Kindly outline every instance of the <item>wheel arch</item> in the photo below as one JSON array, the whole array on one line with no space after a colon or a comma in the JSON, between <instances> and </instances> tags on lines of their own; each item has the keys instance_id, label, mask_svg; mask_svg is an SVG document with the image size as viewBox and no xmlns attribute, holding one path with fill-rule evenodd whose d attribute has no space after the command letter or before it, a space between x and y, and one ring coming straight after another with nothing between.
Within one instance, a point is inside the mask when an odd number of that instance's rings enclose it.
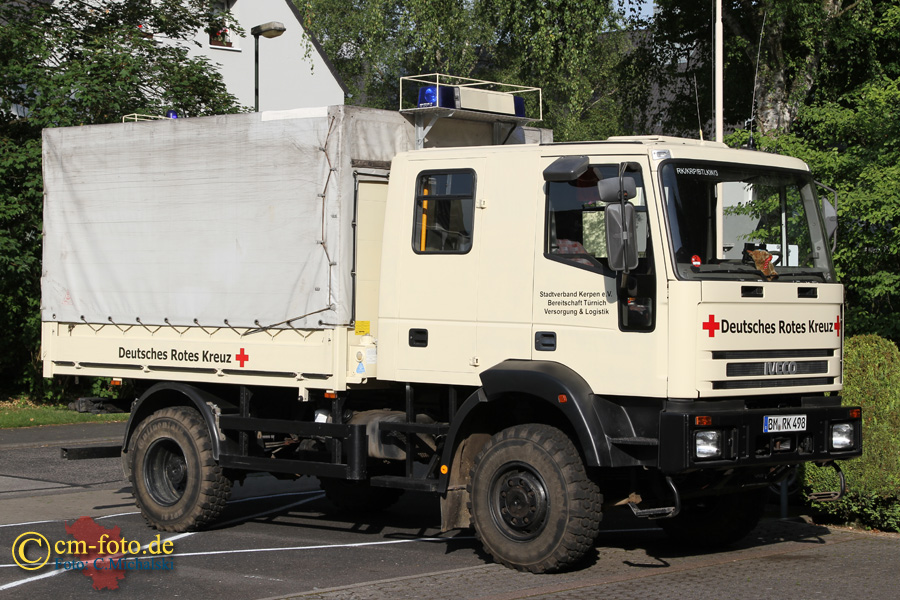
<instances>
[{"instance_id":1,"label":"wheel arch","mask_svg":"<svg viewBox=\"0 0 900 600\"><path fill-rule=\"evenodd\" d=\"M480 373L482 387L466 401L460 409L448 435L449 446L455 446L458 442L457 436L466 429L467 423L485 409L485 404L494 406L516 399L515 413L536 414L550 420L547 424L554 425L574 435L573 441L582 453L586 466L591 467L609 465L609 449L601 420L595 406L593 389L576 371L560 363L548 361L516 360L510 359ZM501 417L493 433L508 426L524 422L522 418L510 417L505 419L496 413L503 412L495 409L493 417Z\"/></svg>"},{"instance_id":2,"label":"wheel arch","mask_svg":"<svg viewBox=\"0 0 900 600\"><path fill-rule=\"evenodd\" d=\"M152 414L160 409L179 406L192 407L198 411L207 427L212 448L213 456L218 461L221 447L216 417L213 407L217 407L222 403L221 399L206 391L191 385L177 382L161 382L155 384L145 391L133 404L127 424L122 448L123 456L129 452L131 441L140 423ZM128 460L123 460L124 465L128 465Z\"/></svg>"},{"instance_id":3,"label":"wheel arch","mask_svg":"<svg viewBox=\"0 0 900 600\"><path fill-rule=\"evenodd\" d=\"M549 361L507 360L481 373L482 387L478 389L462 404L451 424L444 447L441 464L447 468L439 479L439 491L446 499L442 506L444 530L466 525L468 515L464 507L463 491L475 458L492 435L510 426L532 422L548 424L560 429L570 437L582 456L586 467L606 466L610 464L610 449L600 418L595 408L593 391L580 375L565 365Z\"/></svg>"}]
</instances>

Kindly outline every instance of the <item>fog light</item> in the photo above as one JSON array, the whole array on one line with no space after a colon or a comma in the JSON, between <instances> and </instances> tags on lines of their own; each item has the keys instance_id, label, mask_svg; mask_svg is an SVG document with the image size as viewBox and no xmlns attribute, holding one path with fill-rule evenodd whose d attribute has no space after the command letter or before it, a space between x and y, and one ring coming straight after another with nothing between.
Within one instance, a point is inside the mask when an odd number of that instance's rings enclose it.
<instances>
[{"instance_id":1,"label":"fog light","mask_svg":"<svg viewBox=\"0 0 900 600\"><path fill-rule=\"evenodd\" d=\"M832 448L836 450L840 450L852 448L854 445L854 428L852 424L848 423L841 423L832 426Z\"/></svg>"},{"instance_id":2,"label":"fog light","mask_svg":"<svg viewBox=\"0 0 900 600\"><path fill-rule=\"evenodd\" d=\"M722 438L721 431L717 430L704 430L695 432L695 456L699 459L716 458L722 456Z\"/></svg>"}]
</instances>

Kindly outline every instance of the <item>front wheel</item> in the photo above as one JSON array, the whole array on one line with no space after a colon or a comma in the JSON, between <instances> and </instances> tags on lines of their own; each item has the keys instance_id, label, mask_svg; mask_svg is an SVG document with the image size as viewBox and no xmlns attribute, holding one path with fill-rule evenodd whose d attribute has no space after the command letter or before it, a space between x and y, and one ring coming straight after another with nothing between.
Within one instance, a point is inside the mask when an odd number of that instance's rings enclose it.
<instances>
[{"instance_id":1,"label":"front wheel","mask_svg":"<svg viewBox=\"0 0 900 600\"><path fill-rule=\"evenodd\" d=\"M581 457L569 438L558 429L542 424L512 426L493 436L475 460L468 487L470 512L473 526L486 551L502 564L515 569L541 573L561 570L577 563L593 545L599 529L602 499L596 484L587 476Z\"/></svg>"},{"instance_id":2,"label":"front wheel","mask_svg":"<svg viewBox=\"0 0 900 600\"><path fill-rule=\"evenodd\" d=\"M214 459L208 430L199 413L191 407L172 407L156 411L139 426L133 444L133 454L130 471L130 477L136 503L148 524L160 530L179 532L198 529L214 521L224 509L231 490L231 483Z\"/></svg>"},{"instance_id":3,"label":"front wheel","mask_svg":"<svg viewBox=\"0 0 900 600\"><path fill-rule=\"evenodd\" d=\"M672 519L661 519L657 521L669 537L677 542L688 546L713 549L730 545L742 539L755 528L762 516L765 508L767 488L701 498L684 504L680 513Z\"/></svg>"}]
</instances>

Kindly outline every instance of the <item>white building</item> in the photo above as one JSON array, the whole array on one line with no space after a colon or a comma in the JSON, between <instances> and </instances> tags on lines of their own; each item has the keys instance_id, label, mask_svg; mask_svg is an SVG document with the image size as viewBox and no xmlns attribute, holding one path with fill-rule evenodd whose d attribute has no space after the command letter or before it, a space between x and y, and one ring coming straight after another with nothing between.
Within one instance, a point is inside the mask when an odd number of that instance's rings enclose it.
<instances>
[{"instance_id":1,"label":"white building","mask_svg":"<svg viewBox=\"0 0 900 600\"><path fill-rule=\"evenodd\" d=\"M261 111L344 104L345 88L336 71L316 41L312 38L312 50L309 57L305 57L307 40L302 25L302 15L290 0L222 0L222 9L228 8L244 30L243 36L224 30L219 36L201 30L195 39L201 46L192 45L191 56L207 55L213 63L219 64L228 91L235 95L241 105L254 108L254 39L250 32L254 26L274 21L283 23L286 30L281 36L273 38L259 37L259 107Z\"/></svg>"}]
</instances>

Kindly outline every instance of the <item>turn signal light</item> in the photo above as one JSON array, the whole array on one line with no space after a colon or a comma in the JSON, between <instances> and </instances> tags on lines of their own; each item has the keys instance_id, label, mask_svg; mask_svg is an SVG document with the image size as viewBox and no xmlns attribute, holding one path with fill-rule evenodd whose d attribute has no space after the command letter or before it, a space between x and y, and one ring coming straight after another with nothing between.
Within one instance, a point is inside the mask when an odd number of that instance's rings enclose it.
<instances>
[{"instance_id":1,"label":"turn signal light","mask_svg":"<svg viewBox=\"0 0 900 600\"><path fill-rule=\"evenodd\" d=\"M695 416L695 426L709 426L713 425L711 416Z\"/></svg>"},{"instance_id":2,"label":"turn signal light","mask_svg":"<svg viewBox=\"0 0 900 600\"><path fill-rule=\"evenodd\" d=\"M854 408L849 411L850 417L854 419L858 419L861 418L861 409L859 408Z\"/></svg>"}]
</instances>

